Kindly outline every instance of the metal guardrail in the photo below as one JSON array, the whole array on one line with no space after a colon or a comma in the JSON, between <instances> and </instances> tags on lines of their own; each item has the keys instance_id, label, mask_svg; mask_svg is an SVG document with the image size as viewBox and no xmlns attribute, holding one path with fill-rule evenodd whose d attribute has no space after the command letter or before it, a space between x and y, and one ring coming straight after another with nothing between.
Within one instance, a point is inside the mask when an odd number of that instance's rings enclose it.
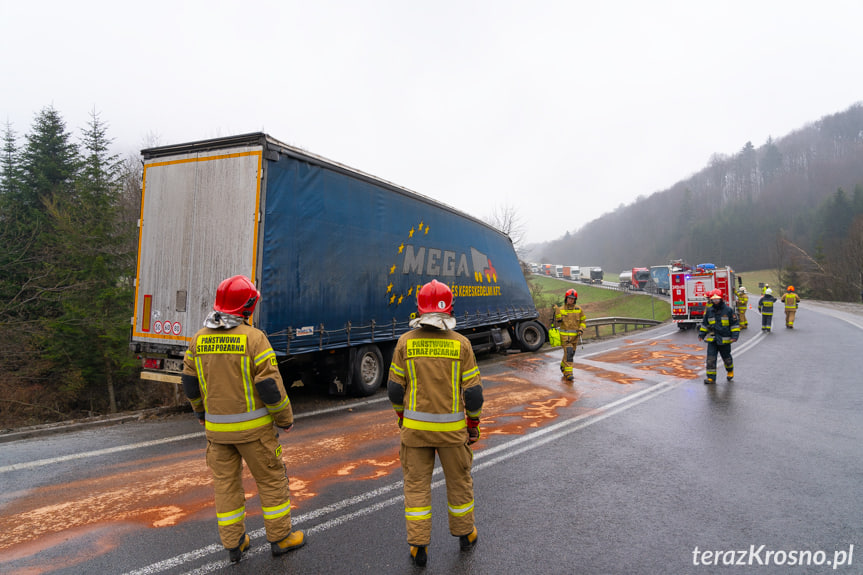
<instances>
[{"instance_id":1,"label":"metal guardrail","mask_svg":"<svg viewBox=\"0 0 863 575\"><path fill-rule=\"evenodd\" d=\"M615 335L617 326L622 326L625 334L631 325L635 330L641 327L655 326L662 324L662 321L649 319L618 317L603 317L588 319L585 323L587 328L595 328L595 336L599 339L599 328L608 325L612 325L612 335Z\"/></svg>"}]
</instances>

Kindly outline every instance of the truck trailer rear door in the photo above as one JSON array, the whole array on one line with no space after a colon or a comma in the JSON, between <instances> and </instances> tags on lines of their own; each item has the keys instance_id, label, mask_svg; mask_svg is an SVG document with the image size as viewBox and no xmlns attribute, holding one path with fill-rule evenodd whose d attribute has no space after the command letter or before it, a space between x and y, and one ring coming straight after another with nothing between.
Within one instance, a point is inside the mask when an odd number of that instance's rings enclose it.
<instances>
[{"instance_id":1,"label":"truck trailer rear door","mask_svg":"<svg viewBox=\"0 0 863 575\"><path fill-rule=\"evenodd\" d=\"M184 349L211 309L218 284L227 277L243 274L255 281L258 226L261 195L262 149L259 145L182 153L145 159L139 239L137 276L132 341L141 343L144 350L173 351Z\"/></svg>"}]
</instances>

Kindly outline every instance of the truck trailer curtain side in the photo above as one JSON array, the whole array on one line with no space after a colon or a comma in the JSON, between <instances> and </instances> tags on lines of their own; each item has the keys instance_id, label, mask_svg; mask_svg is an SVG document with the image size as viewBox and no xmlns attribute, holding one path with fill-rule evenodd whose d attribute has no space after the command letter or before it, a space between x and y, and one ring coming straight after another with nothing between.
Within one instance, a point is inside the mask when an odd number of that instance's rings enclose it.
<instances>
[{"instance_id":1,"label":"truck trailer curtain side","mask_svg":"<svg viewBox=\"0 0 863 575\"><path fill-rule=\"evenodd\" d=\"M527 350L539 349L545 339L544 328L535 321L538 315L510 239L490 226L445 205L395 185L281 143L262 133L144 150L145 172L132 348L141 354L162 357L169 373L210 310L219 281L238 273L251 277L263 295L253 322L266 332L286 369L296 369L296 376L314 374L337 383L339 393L363 376L357 362L378 361L377 375L354 390L368 394L380 383L387 367L388 351L416 312L416 289L433 278L448 284L453 291L457 327L480 349L504 348L513 342Z\"/></svg>"}]
</instances>

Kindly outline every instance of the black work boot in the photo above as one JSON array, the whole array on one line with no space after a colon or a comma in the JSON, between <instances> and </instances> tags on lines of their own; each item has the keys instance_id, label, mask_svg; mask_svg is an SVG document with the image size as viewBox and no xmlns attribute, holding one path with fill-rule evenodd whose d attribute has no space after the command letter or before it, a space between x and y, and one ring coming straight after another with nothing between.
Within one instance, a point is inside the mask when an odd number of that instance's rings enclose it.
<instances>
[{"instance_id":1,"label":"black work boot","mask_svg":"<svg viewBox=\"0 0 863 575\"><path fill-rule=\"evenodd\" d=\"M244 533L241 538L239 543L237 547L232 548L228 548L230 560L232 563L236 563L240 561L244 552L249 549L250 545L250 539L247 533Z\"/></svg>"},{"instance_id":2,"label":"black work boot","mask_svg":"<svg viewBox=\"0 0 863 575\"><path fill-rule=\"evenodd\" d=\"M705 378L703 381L704 384L713 384L715 383L715 379L711 378Z\"/></svg>"},{"instance_id":3,"label":"black work boot","mask_svg":"<svg viewBox=\"0 0 863 575\"><path fill-rule=\"evenodd\" d=\"M427 562L427 546L418 546L410 545L410 553L413 561L417 566L424 567Z\"/></svg>"}]
</instances>

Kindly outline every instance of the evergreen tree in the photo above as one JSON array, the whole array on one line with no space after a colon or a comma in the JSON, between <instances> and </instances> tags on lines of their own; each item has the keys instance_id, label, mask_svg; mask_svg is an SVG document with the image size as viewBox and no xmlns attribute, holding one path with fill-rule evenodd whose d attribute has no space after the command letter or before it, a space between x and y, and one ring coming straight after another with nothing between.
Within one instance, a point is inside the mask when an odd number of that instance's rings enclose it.
<instances>
[{"instance_id":1,"label":"evergreen tree","mask_svg":"<svg viewBox=\"0 0 863 575\"><path fill-rule=\"evenodd\" d=\"M56 245L71 273L60 314L48 323L52 336L46 350L48 357L67 366L65 380L66 390L81 398L85 408L117 412L116 384L128 378L135 361L128 349L128 320L132 298L131 286L127 280L133 273L126 250L128 246L127 235L134 230L120 225L120 163L117 156L109 154L110 141L107 136L107 127L94 110L87 129L83 133L82 147L85 153L72 195L56 196L46 204L58 240Z\"/></svg>"}]
</instances>

